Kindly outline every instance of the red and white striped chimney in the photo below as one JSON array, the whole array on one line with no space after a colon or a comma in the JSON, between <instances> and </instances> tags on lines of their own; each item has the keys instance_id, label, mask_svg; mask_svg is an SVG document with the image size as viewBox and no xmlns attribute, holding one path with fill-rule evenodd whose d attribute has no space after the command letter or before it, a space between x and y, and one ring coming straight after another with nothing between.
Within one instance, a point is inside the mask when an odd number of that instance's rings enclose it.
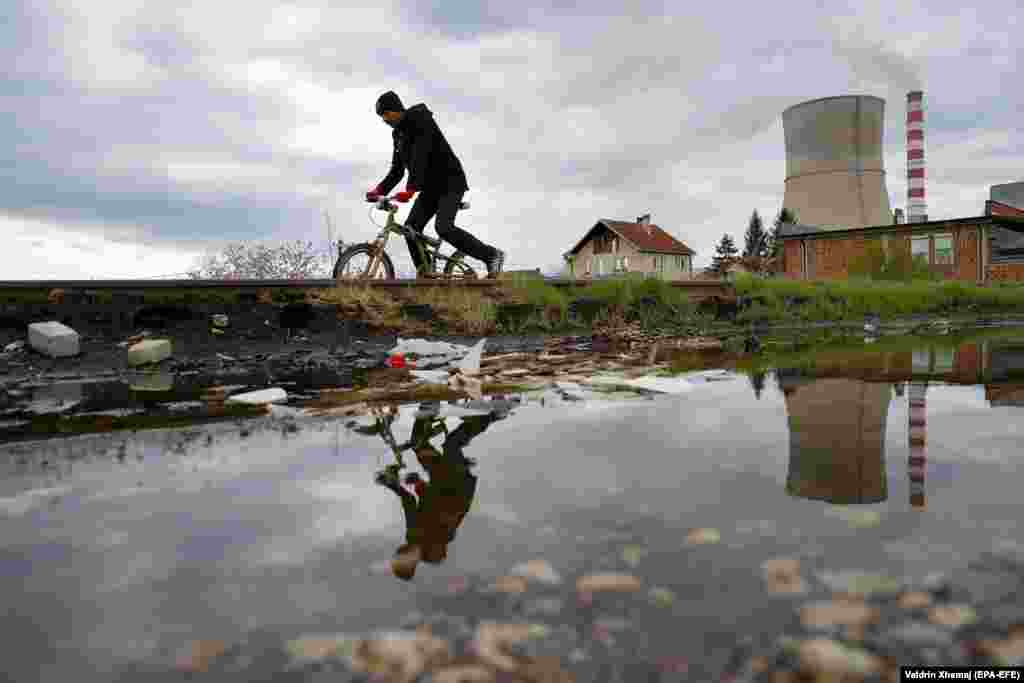
<instances>
[{"instance_id":1,"label":"red and white striped chimney","mask_svg":"<svg viewBox=\"0 0 1024 683\"><path fill-rule=\"evenodd\" d=\"M927 222L927 209L925 193L924 121L923 91L912 91L907 94L907 216L907 223Z\"/></svg>"},{"instance_id":2,"label":"red and white striped chimney","mask_svg":"<svg viewBox=\"0 0 1024 683\"><path fill-rule=\"evenodd\" d=\"M909 453L908 461L909 501L913 510L924 510L926 505L925 486L926 460L926 432L927 424L926 395L928 387L928 382L910 382L908 389L908 431Z\"/></svg>"}]
</instances>

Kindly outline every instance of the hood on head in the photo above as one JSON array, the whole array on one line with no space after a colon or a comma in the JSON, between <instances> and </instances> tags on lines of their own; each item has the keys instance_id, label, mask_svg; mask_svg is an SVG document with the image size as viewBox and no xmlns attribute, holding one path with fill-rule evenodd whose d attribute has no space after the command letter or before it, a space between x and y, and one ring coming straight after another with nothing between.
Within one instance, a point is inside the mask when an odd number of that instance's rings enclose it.
<instances>
[{"instance_id":1,"label":"hood on head","mask_svg":"<svg viewBox=\"0 0 1024 683\"><path fill-rule=\"evenodd\" d=\"M402 113L402 117L395 128L400 128L410 119L416 120L421 122L432 119L433 114L424 103L419 103L407 109Z\"/></svg>"}]
</instances>

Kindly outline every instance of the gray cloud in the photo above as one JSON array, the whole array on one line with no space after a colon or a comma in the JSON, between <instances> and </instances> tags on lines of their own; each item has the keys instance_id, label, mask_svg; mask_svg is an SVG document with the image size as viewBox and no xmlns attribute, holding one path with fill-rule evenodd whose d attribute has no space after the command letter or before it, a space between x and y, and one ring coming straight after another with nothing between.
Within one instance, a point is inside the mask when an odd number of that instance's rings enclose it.
<instances>
[{"instance_id":1,"label":"gray cloud","mask_svg":"<svg viewBox=\"0 0 1024 683\"><path fill-rule=\"evenodd\" d=\"M714 6L683 15L659 2L642 2L629 13L605 0L577 9L575 3L386 3L370 9L335 8L313 1L294 21L272 2L256 1L242 10L218 6L178 12L162 6L79 8L42 2L17 3L0 29L0 198L0 216L29 217L92 234L99 240L141 241L173 250L199 249L219 241L322 238L322 209L329 208L348 239L371 233L360 193L384 175L390 154L389 134L371 113L375 94L393 87L410 103L422 100L430 106L467 170L476 208L467 220L477 234L508 249L512 267L551 263L598 217L629 218L650 211L657 222L706 255L725 229L740 235L753 208L772 216L783 191L784 151L779 115L785 107L803 100L856 91L887 98L886 152L891 196L903 195L901 156L905 92L922 86L928 99L928 151L937 197L965 197L948 211L965 210L980 183L1015 180L1023 151L1009 143L1019 131L1020 94L1015 84L1021 53L998 11L958 25L955 18L868 3L846 18L809 7L751 6L742 14ZM990 145L971 145L971 141L995 132ZM915 33L935 30L938 38L926 41Z\"/></svg>"}]
</instances>

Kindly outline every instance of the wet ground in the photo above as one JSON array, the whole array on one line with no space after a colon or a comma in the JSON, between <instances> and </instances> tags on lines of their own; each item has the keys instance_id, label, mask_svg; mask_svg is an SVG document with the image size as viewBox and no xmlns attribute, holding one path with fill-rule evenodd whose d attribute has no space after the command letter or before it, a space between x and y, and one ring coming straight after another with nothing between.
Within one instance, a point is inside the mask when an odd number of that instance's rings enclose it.
<instances>
[{"instance_id":1,"label":"wet ground","mask_svg":"<svg viewBox=\"0 0 1024 683\"><path fill-rule=\"evenodd\" d=\"M1020 520L1024 343L1024 329L990 341L911 340L898 351L877 352L870 343L818 365L803 361L752 376L717 370L629 379L595 372L548 376L534 390L461 401L363 407L344 417L238 417L211 424L31 440L13 424L0 451L0 573L9 587L1 621L9 648L0 671L18 681L203 680L642 681L796 680L795 670L860 672L848 680L884 680L885 670L902 663L1022 663L1024 535ZM3 420L24 422L32 412L138 411L139 394L124 377L61 385L6 376ZM246 344L229 360L190 357L167 369L174 388L157 403L186 403L212 382L255 388L286 382L295 406L318 379L265 376L267 360L238 356L281 353L280 341L267 340L268 350ZM314 339L298 353L323 358L323 386L346 384L364 366L380 366L394 339L380 338L338 349ZM491 353L540 348L544 340L500 340ZM23 357L27 364L43 365L69 373L73 362ZM404 481L413 472L426 486Z\"/></svg>"}]
</instances>

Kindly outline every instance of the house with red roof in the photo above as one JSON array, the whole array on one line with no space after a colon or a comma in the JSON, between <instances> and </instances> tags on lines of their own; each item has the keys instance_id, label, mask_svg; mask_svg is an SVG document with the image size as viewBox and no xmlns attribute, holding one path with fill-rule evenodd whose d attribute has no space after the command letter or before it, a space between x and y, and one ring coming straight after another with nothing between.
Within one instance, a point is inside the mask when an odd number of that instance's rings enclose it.
<instances>
[{"instance_id":1,"label":"house with red roof","mask_svg":"<svg viewBox=\"0 0 1024 683\"><path fill-rule=\"evenodd\" d=\"M692 278L694 251L658 226L650 222L650 214L636 218L635 223L600 218L564 257L568 265L570 277L582 278L597 277L628 273L638 273L671 280Z\"/></svg>"}]
</instances>

